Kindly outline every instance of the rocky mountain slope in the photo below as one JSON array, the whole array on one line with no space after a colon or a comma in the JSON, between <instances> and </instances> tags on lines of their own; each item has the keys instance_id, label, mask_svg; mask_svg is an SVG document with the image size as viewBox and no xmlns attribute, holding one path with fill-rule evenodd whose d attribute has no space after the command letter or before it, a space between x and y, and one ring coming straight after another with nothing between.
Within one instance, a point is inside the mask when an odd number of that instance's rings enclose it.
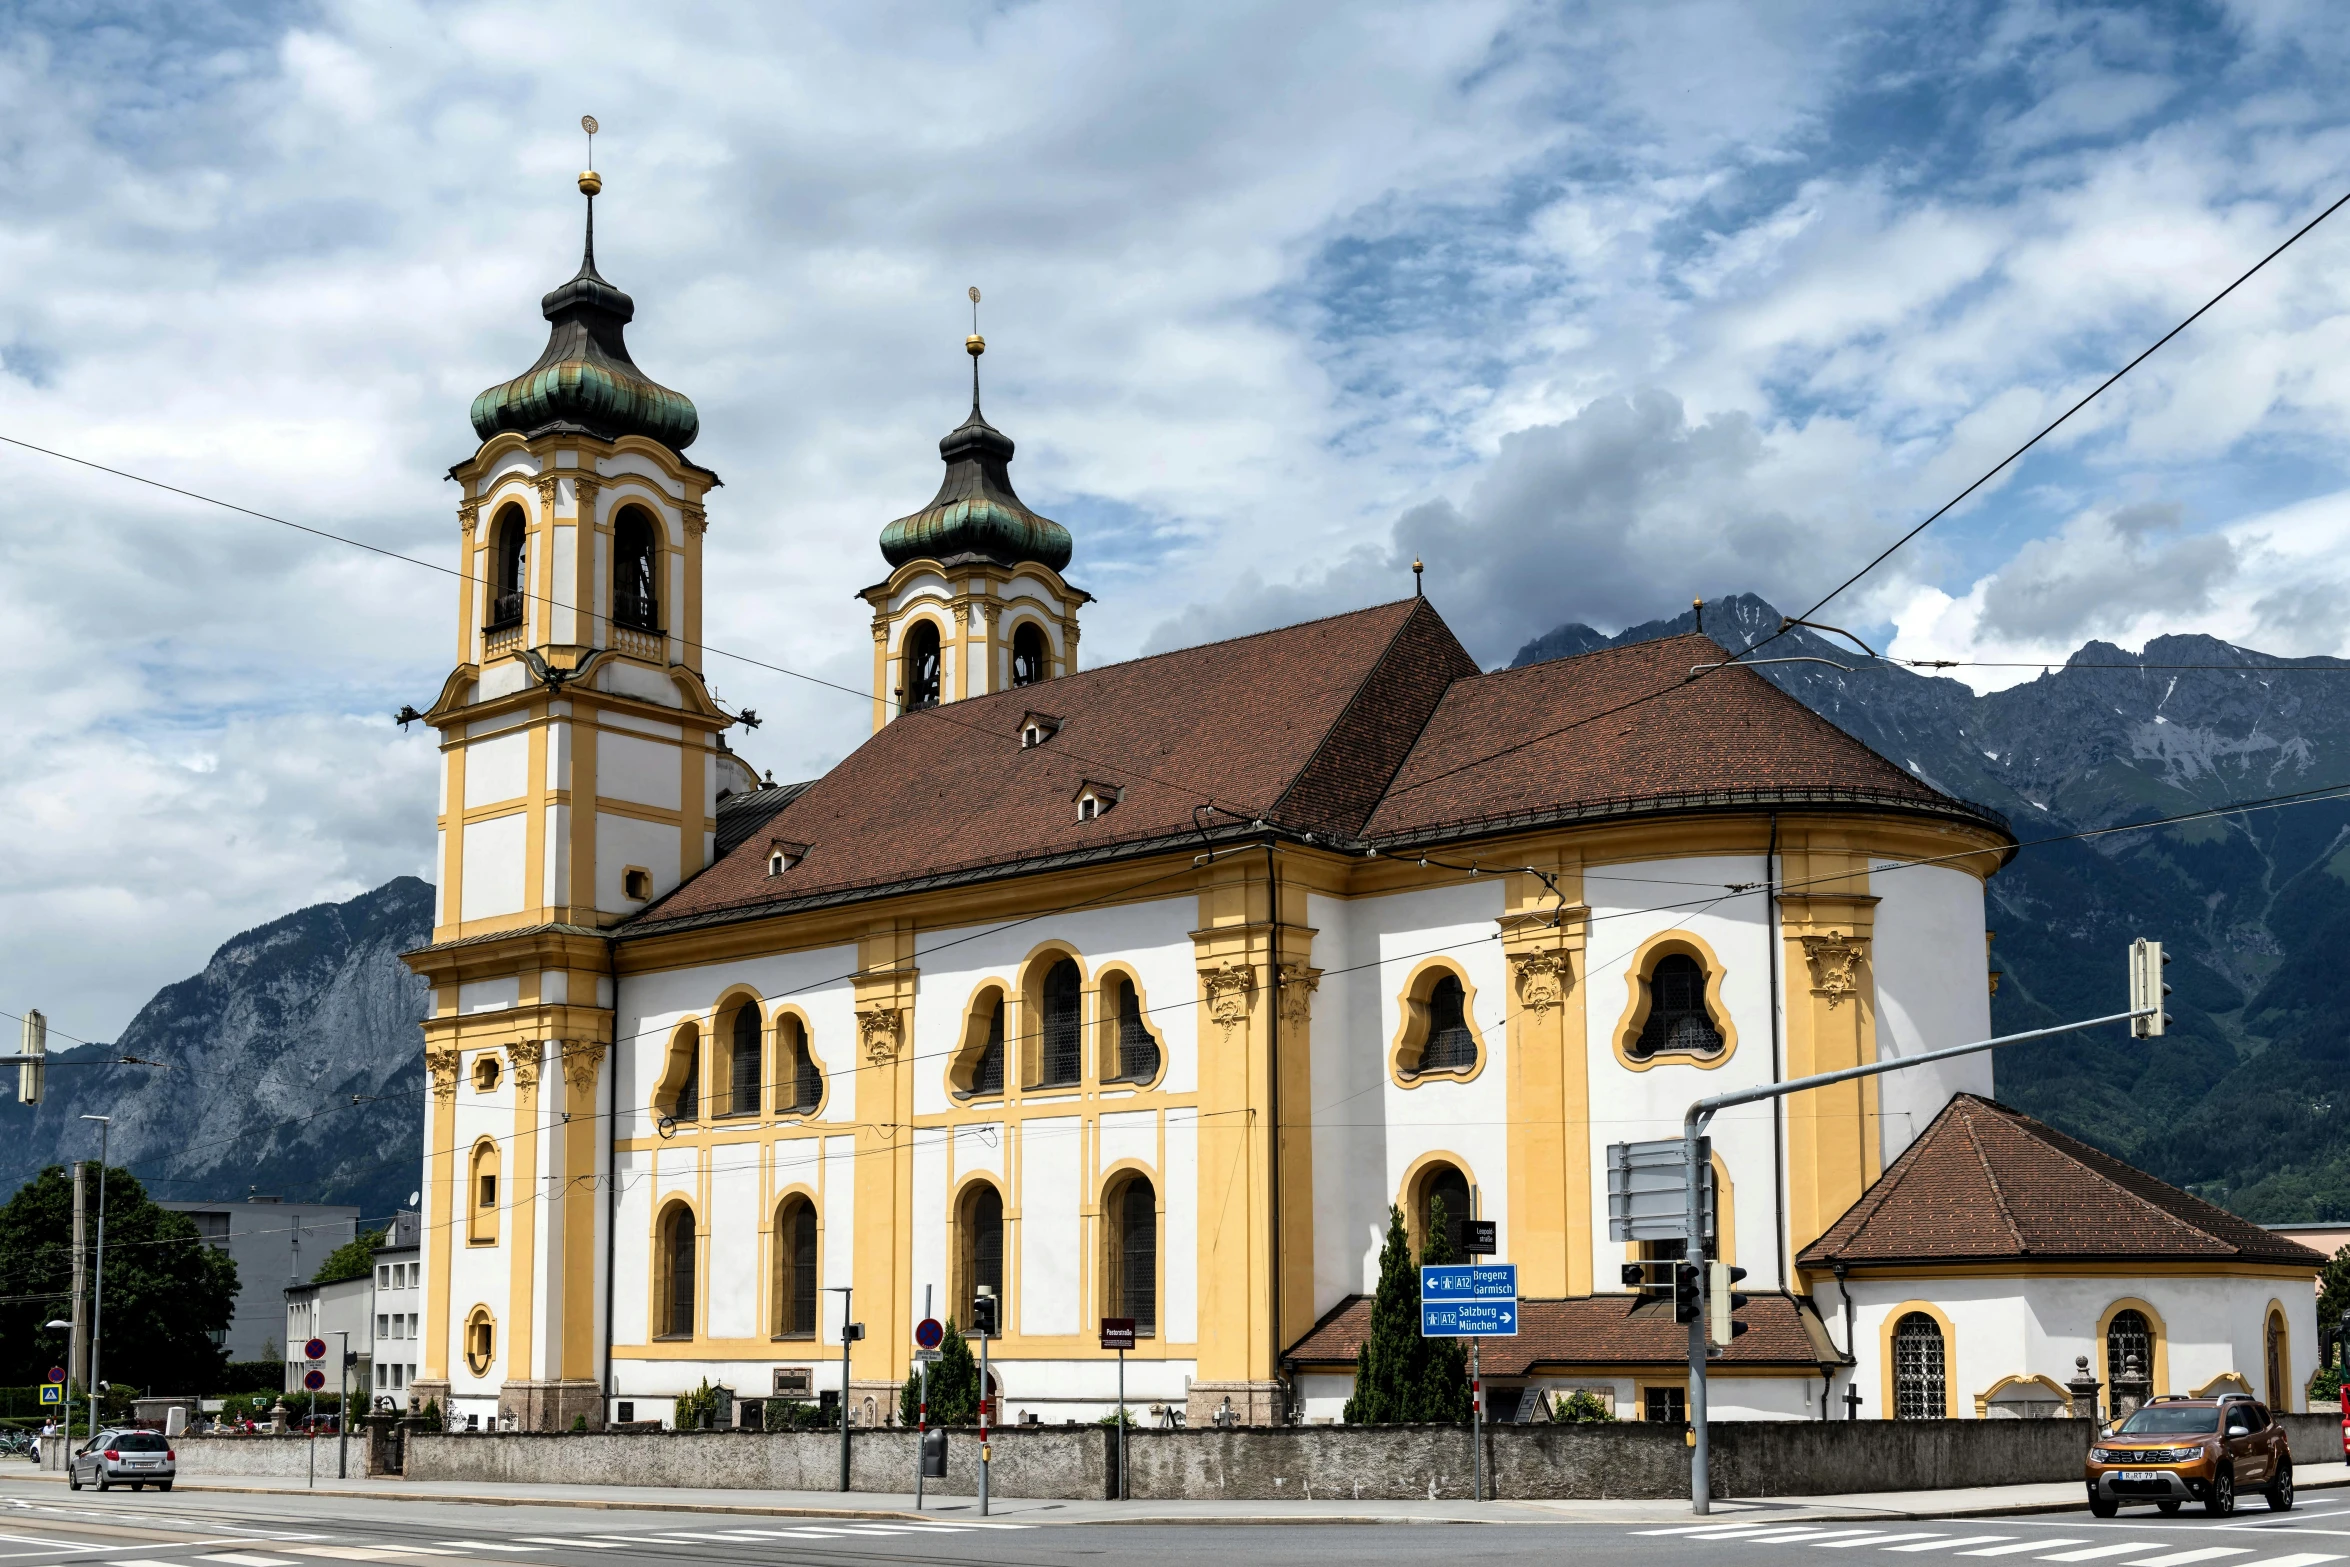
<instances>
[{"instance_id":1,"label":"rocky mountain slope","mask_svg":"<svg viewBox=\"0 0 2350 1567\"><path fill-rule=\"evenodd\" d=\"M1995 967L2004 970L1993 1019L2002 1032L2119 1010L2125 1001L2123 947L2136 934L2161 939L2172 953L2172 1030L2159 1042L2131 1042L2117 1029L2002 1052L1994 1071L2002 1098L2249 1216L2273 1222L2350 1216L2350 1093L2337 1092L2350 1047L2339 1019L2350 970L2337 956L2350 938L2350 799L2318 799L2143 831L2073 835L2350 782L2350 661L2276 659L2205 636L2161 637L2137 654L2091 641L2061 667L2007 690L1978 697L1966 684L1871 661L1836 641L1798 629L1762 656L1832 659L1850 673L1812 662L1760 665L1757 672L1925 780L2006 814L2027 847L1990 884ZM1609 635L1569 624L1527 644L1518 664L1692 629L1691 614ZM1705 607L1705 630L1733 650L1751 645L1780 624L1776 609L1744 595Z\"/></svg>"},{"instance_id":2,"label":"rocky mountain slope","mask_svg":"<svg viewBox=\"0 0 2350 1567\"><path fill-rule=\"evenodd\" d=\"M77 1119L86 1112L113 1116L108 1158L134 1171L158 1199L240 1199L253 1191L301 1200L357 1203L369 1217L403 1208L420 1183L422 1068L419 1027L430 993L396 955L429 939L434 890L406 876L342 904L318 904L236 937L219 948L201 973L158 991L114 1044L53 1049L47 1092L38 1107L0 1101L0 1191L12 1190L47 1163L97 1156L96 1127ZM162 1065L75 1065L127 1055Z\"/></svg>"}]
</instances>

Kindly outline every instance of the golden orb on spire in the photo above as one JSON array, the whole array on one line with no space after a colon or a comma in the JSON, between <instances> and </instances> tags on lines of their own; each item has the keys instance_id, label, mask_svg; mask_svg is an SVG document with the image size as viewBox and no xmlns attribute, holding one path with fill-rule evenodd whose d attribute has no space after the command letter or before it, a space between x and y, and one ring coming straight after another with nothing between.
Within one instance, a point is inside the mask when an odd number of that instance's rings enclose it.
<instances>
[{"instance_id":1,"label":"golden orb on spire","mask_svg":"<svg viewBox=\"0 0 2350 1567\"><path fill-rule=\"evenodd\" d=\"M602 186L600 175L594 170L582 171L578 178L578 185L583 194L592 197L600 193Z\"/></svg>"}]
</instances>

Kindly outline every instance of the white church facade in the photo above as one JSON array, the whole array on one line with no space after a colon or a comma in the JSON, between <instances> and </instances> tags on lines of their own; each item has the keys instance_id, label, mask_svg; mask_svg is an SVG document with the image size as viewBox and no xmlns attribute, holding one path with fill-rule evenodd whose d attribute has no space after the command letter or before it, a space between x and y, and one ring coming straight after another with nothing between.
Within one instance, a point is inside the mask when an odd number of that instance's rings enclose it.
<instances>
[{"instance_id":1,"label":"white church facade","mask_svg":"<svg viewBox=\"0 0 2350 1567\"><path fill-rule=\"evenodd\" d=\"M1013 491L1010 441L973 411L945 440L939 496L885 529L873 609L873 735L822 779L778 788L736 755L701 668L706 504L718 477L683 456L698 430L692 403L639 372L621 340L634 305L595 271L592 248L578 275L545 298L551 341L536 366L474 401L478 449L457 467L463 567L455 666L429 714L443 753L436 933L409 961L435 989L426 1029L426 1341L412 1402L532 1430L659 1418L704 1379L755 1399L790 1387L846 1395L854 1419L889 1421L924 1311L964 1322L983 1287L1003 1309L991 1355L1000 1422L1096 1419L1113 1395L1099 1318L1136 1319L1128 1398L1257 1423L1338 1415L1391 1203L1420 1231L1433 1204L1492 1221L1525 1295L1525 1332L1484 1359L1502 1392L1591 1387L1628 1418L1679 1419L1681 1327L1622 1280L1639 1250L1607 1236L1607 1145L1674 1134L1697 1096L1978 1039L1990 1031L1983 886L2017 847L2004 824L1873 753L1691 636L1487 674L1421 598L1147 659L1082 669L1072 538ZM1989 1105L1990 1064L1978 1056L1725 1114L1714 1127L1718 1256L1747 1269L1749 1331L1714 1368L1717 1417L2041 1414L2078 1355L2141 1330L2163 1392L2232 1375L2297 1407L2315 1337L2309 1281L2319 1259ZM2022 1169L2049 1198L2004 1229L1951 1239L1935 1204ZM862 1323L842 1386L841 1322ZM2065 1224L2093 1192L2102 1228Z\"/></svg>"}]
</instances>

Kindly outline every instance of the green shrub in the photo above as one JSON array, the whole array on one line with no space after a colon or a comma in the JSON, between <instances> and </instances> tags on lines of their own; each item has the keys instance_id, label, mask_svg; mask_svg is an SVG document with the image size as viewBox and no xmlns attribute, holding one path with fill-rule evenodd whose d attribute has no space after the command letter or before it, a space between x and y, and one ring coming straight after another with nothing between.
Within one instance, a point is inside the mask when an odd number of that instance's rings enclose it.
<instances>
[{"instance_id":1,"label":"green shrub","mask_svg":"<svg viewBox=\"0 0 2350 1567\"><path fill-rule=\"evenodd\" d=\"M674 1404L673 1426L677 1431L700 1430L704 1414L715 1415L717 1400L714 1388L705 1377L693 1391L678 1396Z\"/></svg>"},{"instance_id":2,"label":"green shrub","mask_svg":"<svg viewBox=\"0 0 2350 1567\"><path fill-rule=\"evenodd\" d=\"M1611 1422L1614 1418L1604 1402L1589 1390L1577 1389L1564 1398L1553 1397L1550 1419L1554 1423L1586 1423Z\"/></svg>"}]
</instances>

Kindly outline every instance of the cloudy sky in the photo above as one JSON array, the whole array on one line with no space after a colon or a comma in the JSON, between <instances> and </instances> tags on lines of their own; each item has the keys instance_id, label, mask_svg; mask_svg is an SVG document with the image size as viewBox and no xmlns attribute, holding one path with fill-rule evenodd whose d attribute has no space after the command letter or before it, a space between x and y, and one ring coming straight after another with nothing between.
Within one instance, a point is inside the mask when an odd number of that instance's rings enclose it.
<instances>
[{"instance_id":1,"label":"cloudy sky","mask_svg":"<svg viewBox=\"0 0 2350 1567\"><path fill-rule=\"evenodd\" d=\"M2316 4L1715 4L977 5L45 4L24 0L0 37L0 433L444 563L457 545L448 466L471 451L468 399L528 365L545 339L536 299L576 266L583 111L601 118L601 270L636 297L635 358L701 408L696 458L721 473L708 542L712 643L861 689L871 654L857 589L880 575L875 533L935 489L936 439L964 413L966 284L984 288L989 415L1018 440L1021 493L1074 530L1092 662L1402 595L1417 552L1438 605L1489 664L1563 620L1615 628L1741 589L1805 605L2350 186L2349 35ZM44 1006L62 1032L100 1039L237 929L429 867L432 744L383 716L438 689L456 637L447 578L20 450L0 447L0 803L8 822L0 1007ZM2034 659L2191 628L2283 653L2350 652L2350 212L2319 230L2015 472L1836 606L1910 655ZM742 748L781 779L820 771L860 738L862 700L713 657L716 689L770 720Z\"/></svg>"}]
</instances>

